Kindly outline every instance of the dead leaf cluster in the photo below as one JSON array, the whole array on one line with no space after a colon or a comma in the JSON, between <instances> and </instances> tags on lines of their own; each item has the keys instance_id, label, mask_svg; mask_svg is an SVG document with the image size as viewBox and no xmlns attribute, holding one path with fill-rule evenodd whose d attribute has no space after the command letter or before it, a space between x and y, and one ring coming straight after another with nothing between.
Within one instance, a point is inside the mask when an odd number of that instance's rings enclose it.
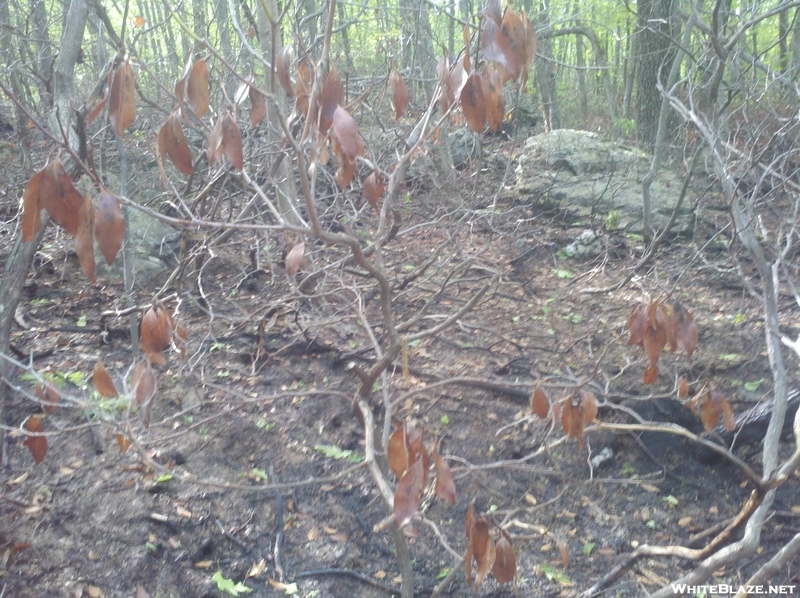
<instances>
[{"instance_id":1,"label":"dead leaf cluster","mask_svg":"<svg viewBox=\"0 0 800 598\"><path fill-rule=\"evenodd\" d=\"M399 481L394 497L393 511L397 525L401 527L407 524L418 511L424 490L429 480L430 455L423 442L425 430L419 431L405 424L393 432L390 438L387 453L390 468ZM455 486L450 468L438 452L438 443L434 442L433 455L436 480L433 494L452 505L456 503L456 493Z\"/></svg>"},{"instance_id":2,"label":"dead leaf cluster","mask_svg":"<svg viewBox=\"0 0 800 598\"><path fill-rule=\"evenodd\" d=\"M638 345L644 348L651 365L643 373L643 384L653 384L658 376L657 364L661 351L666 348L670 353L681 347L690 359L698 342L698 333L690 312L676 300L669 302L656 300L650 304L633 307L628 319L628 327L631 334L627 345Z\"/></svg>"}]
</instances>

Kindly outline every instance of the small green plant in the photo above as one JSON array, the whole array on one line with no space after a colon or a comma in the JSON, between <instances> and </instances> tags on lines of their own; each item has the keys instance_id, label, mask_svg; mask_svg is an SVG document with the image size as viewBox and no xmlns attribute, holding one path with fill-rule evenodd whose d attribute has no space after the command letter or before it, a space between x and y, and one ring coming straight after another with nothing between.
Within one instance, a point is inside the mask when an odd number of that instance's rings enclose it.
<instances>
[{"instance_id":1,"label":"small green plant","mask_svg":"<svg viewBox=\"0 0 800 598\"><path fill-rule=\"evenodd\" d=\"M232 579L225 578L219 569L213 576L211 581L215 583L219 591L227 593L233 596L239 596L240 594L244 594L252 592L252 589L240 582L234 583Z\"/></svg>"},{"instance_id":2,"label":"small green plant","mask_svg":"<svg viewBox=\"0 0 800 598\"><path fill-rule=\"evenodd\" d=\"M344 459L355 464L361 462L362 457L353 451L349 450L345 450L333 445L317 445L313 448L327 457L339 460Z\"/></svg>"},{"instance_id":3,"label":"small green plant","mask_svg":"<svg viewBox=\"0 0 800 598\"><path fill-rule=\"evenodd\" d=\"M619 210L610 210L607 215L604 222L605 229L609 231L616 231L619 225Z\"/></svg>"},{"instance_id":4,"label":"small green plant","mask_svg":"<svg viewBox=\"0 0 800 598\"><path fill-rule=\"evenodd\" d=\"M552 271L558 279L572 279L575 275L567 269L558 268L554 268Z\"/></svg>"},{"instance_id":5,"label":"small green plant","mask_svg":"<svg viewBox=\"0 0 800 598\"><path fill-rule=\"evenodd\" d=\"M573 583L566 574L547 564L543 563L538 566L541 573L550 581L555 581L564 585L570 585Z\"/></svg>"},{"instance_id":6,"label":"small green plant","mask_svg":"<svg viewBox=\"0 0 800 598\"><path fill-rule=\"evenodd\" d=\"M636 131L636 123L634 120L625 118L617 118L614 123L614 127L628 137L632 136Z\"/></svg>"}]
</instances>

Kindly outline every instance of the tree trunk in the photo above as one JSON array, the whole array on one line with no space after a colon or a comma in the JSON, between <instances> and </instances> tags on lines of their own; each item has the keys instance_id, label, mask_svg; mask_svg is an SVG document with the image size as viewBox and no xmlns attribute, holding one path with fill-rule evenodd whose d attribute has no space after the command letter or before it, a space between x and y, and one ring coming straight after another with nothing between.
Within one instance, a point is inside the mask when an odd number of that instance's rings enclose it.
<instances>
[{"instance_id":1,"label":"tree trunk","mask_svg":"<svg viewBox=\"0 0 800 598\"><path fill-rule=\"evenodd\" d=\"M429 18L429 5L423 0L401 0L399 5L402 23L402 66L412 77L412 90L415 86L426 98L433 92L434 78L430 73L435 73L436 62L433 46L433 36ZM417 86L413 85L416 80Z\"/></svg>"},{"instance_id":2,"label":"tree trunk","mask_svg":"<svg viewBox=\"0 0 800 598\"><path fill-rule=\"evenodd\" d=\"M534 61L537 85L541 96L544 127L547 132L560 128L560 121L557 107L556 88L556 75L553 66L553 61L552 43L548 35L540 35L539 39L537 56ZM540 5L539 20L539 29L543 32L550 31L548 0L543 0Z\"/></svg>"},{"instance_id":3,"label":"tree trunk","mask_svg":"<svg viewBox=\"0 0 800 598\"><path fill-rule=\"evenodd\" d=\"M53 80L54 103L55 109L51 115L50 126L54 135L59 136L62 129L68 132L70 143L77 142L77 135L72 125L72 117L70 105L74 97L74 73L88 14L88 6L85 0L72 0L65 21L58 59L55 64ZM0 283L0 353L8 355L9 349L11 325L27 275L40 242L44 234L49 218L45 215L42 219L42 228L31 242L23 244L19 235L6 262L3 277ZM5 423L3 411L9 388L0 380L0 424ZM5 360L0 359L0 374L6 377L10 370L9 365ZM0 438L2 438L2 428L0 428Z\"/></svg>"},{"instance_id":4,"label":"tree trunk","mask_svg":"<svg viewBox=\"0 0 800 598\"><path fill-rule=\"evenodd\" d=\"M589 117L588 98L585 76L585 70L586 64L584 54L584 41L582 35L575 35L576 47L576 69L577 85L579 93L581 118L587 123ZM573 15L577 16L580 7L576 1L573 8ZM579 19L575 19L575 27L581 28L581 23Z\"/></svg>"},{"instance_id":5,"label":"tree trunk","mask_svg":"<svg viewBox=\"0 0 800 598\"><path fill-rule=\"evenodd\" d=\"M290 159L287 153L277 157L281 162L275 176L275 185L278 208L288 223L296 226L302 224L297 214L297 191ZM262 51L268 58L271 64L275 65L275 57L283 44L278 23L271 23L263 7L276 19L279 13L276 0L266 0L264 4L259 4L257 15L261 46ZM277 75L273 69L266 73L266 89L274 93L280 111L286 114L286 98L283 89L277 81ZM274 120L273 109L270 103L267 103L268 113L267 117L269 142L278 147L282 136L280 124Z\"/></svg>"},{"instance_id":6,"label":"tree trunk","mask_svg":"<svg viewBox=\"0 0 800 598\"><path fill-rule=\"evenodd\" d=\"M790 76L792 81L796 82L800 76L800 7L795 12L791 30L791 63Z\"/></svg>"},{"instance_id":7,"label":"tree trunk","mask_svg":"<svg viewBox=\"0 0 800 598\"><path fill-rule=\"evenodd\" d=\"M77 133L72 125L71 105L75 96L74 80L75 76L75 68L81 47L88 14L87 0L72 0L66 18L58 57L54 68L53 79L54 108L50 115L49 128L59 138L62 130L67 134L70 147L77 148L78 144Z\"/></svg>"},{"instance_id":8,"label":"tree trunk","mask_svg":"<svg viewBox=\"0 0 800 598\"><path fill-rule=\"evenodd\" d=\"M0 49L6 57L6 72L8 73L11 89L18 101L22 101L22 88L19 71L19 65L14 59L16 55L12 44L11 35L12 29L7 1L0 0ZM20 107L15 105L16 131L20 149L20 155L23 168L29 162L28 151L30 142L28 134L28 119Z\"/></svg>"},{"instance_id":9,"label":"tree trunk","mask_svg":"<svg viewBox=\"0 0 800 598\"><path fill-rule=\"evenodd\" d=\"M206 4L204 0L192 0L192 14L194 33L202 39L207 38L206 9Z\"/></svg>"},{"instance_id":10,"label":"tree trunk","mask_svg":"<svg viewBox=\"0 0 800 598\"><path fill-rule=\"evenodd\" d=\"M37 54L36 61L36 67L37 83L43 105L48 109L52 107L52 81L54 62L53 50L49 35L48 18L44 0L31 0L31 11L36 33L35 45Z\"/></svg>"},{"instance_id":11,"label":"tree trunk","mask_svg":"<svg viewBox=\"0 0 800 598\"><path fill-rule=\"evenodd\" d=\"M636 110L637 140L639 145L647 151L652 151L655 142L661 103L661 96L656 86L659 81L665 83L669 65L675 50L671 47L672 33L671 28L672 0L638 0L637 38L635 59L637 67L636 81L637 85L635 106Z\"/></svg>"}]
</instances>

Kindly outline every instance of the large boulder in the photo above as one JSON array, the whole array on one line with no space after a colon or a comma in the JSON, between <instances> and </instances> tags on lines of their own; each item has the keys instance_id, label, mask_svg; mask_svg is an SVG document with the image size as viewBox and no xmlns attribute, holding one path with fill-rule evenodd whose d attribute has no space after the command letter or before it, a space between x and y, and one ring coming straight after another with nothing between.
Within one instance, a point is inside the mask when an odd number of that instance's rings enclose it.
<instances>
[{"instance_id":1,"label":"large boulder","mask_svg":"<svg viewBox=\"0 0 800 598\"><path fill-rule=\"evenodd\" d=\"M649 170L651 157L640 150L604 139L595 133L566 129L545 133L529 138L519 159L516 174L518 193L539 208L563 210L584 225L605 223L620 230L642 234L642 179ZM680 193L684 177L663 167L650 187L652 226L657 230L663 229L668 222ZM683 203L672 229L672 234L685 234L691 229L693 221L692 211L696 198L690 191Z\"/></svg>"}]
</instances>

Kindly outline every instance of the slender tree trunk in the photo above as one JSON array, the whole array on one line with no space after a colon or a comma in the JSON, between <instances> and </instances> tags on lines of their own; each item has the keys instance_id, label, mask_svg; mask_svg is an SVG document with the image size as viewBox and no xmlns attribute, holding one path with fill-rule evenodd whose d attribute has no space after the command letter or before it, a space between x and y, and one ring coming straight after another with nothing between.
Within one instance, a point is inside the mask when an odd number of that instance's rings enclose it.
<instances>
[{"instance_id":1,"label":"slender tree trunk","mask_svg":"<svg viewBox=\"0 0 800 598\"><path fill-rule=\"evenodd\" d=\"M207 38L206 6L205 0L192 0L192 10L193 26L195 34L201 38Z\"/></svg>"},{"instance_id":2,"label":"slender tree trunk","mask_svg":"<svg viewBox=\"0 0 800 598\"><path fill-rule=\"evenodd\" d=\"M301 224L297 214L297 191L291 167L292 163L288 155L276 158L282 160L275 177L275 185L278 207L286 221L293 225ZM263 7L259 5L257 15L261 46L262 51L271 64L275 64L275 56L282 46L282 40L278 23L271 23ZM285 94L277 79L277 74L271 70L266 73L266 89L275 94L276 102L282 112L286 114L286 101ZM279 124L275 120L275 116L271 114L273 110L271 104L267 103L268 113L267 120L269 141L279 147L282 134ZM275 18L279 15L276 0L265 0L265 8Z\"/></svg>"},{"instance_id":3,"label":"slender tree trunk","mask_svg":"<svg viewBox=\"0 0 800 598\"><path fill-rule=\"evenodd\" d=\"M665 66L671 62L670 57L674 52L671 27L672 4L671 0L638 0L637 5L638 13L637 50L635 58L637 69L636 109L637 141L642 148L651 152L655 143L661 104L661 97L656 83L666 81L666 71Z\"/></svg>"},{"instance_id":4,"label":"slender tree trunk","mask_svg":"<svg viewBox=\"0 0 800 598\"><path fill-rule=\"evenodd\" d=\"M588 97L585 76L585 70L586 64L584 54L584 41L582 35L575 35L576 47L576 73L580 104L580 110L581 118L585 121L589 119ZM576 1L573 7L573 15L577 15L580 7ZM580 20L576 18L574 22L576 27L581 27Z\"/></svg>"},{"instance_id":5,"label":"slender tree trunk","mask_svg":"<svg viewBox=\"0 0 800 598\"><path fill-rule=\"evenodd\" d=\"M5 0L0 0L0 49L6 58L6 70L11 88L18 101L22 100L23 91L20 79L19 64L15 58L17 54L14 50L11 37L11 25L8 4ZM16 129L21 161L24 168L29 162L28 150L30 142L28 132L28 119L20 107L15 105Z\"/></svg>"},{"instance_id":6,"label":"slender tree trunk","mask_svg":"<svg viewBox=\"0 0 800 598\"><path fill-rule=\"evenodd\" d=\"M781 72L785 74L787 72L789 65L788 42L789 33L788 10L784 10L779 13L779 61Z\"/></svg>"},{"instance_id":7,"label":"slender tree trunk","mask_svg":"<svg viewBox=\"0 0 800 598\"><path fill-rule=\"evenodd\" d=\"M625 78L623 98L623 118L631 121L632 113L632 100L635 77L636 70L634 66L633 56L635 55L636 43L636 38L631 35L630 27L630 23L626 23L626 57L624 62Z\"/></svg>"},{"instance_id":8,"label":"slender tree trunk","mask_svg":"<svg viewBox=\"0 0 800 598\"><path fill-rule=\"evenodd\" d=\"M548 35L539 35L538 55L534 62L537 82L541 97L543 118L545 130L551 131L560 128L560 122L556 94L556 76L552 60L553 56L552 43ZM539 20L539 29L544 32L550 30L550 24L548 6L548 0L543 0L540 5Z\"/></svg>"},{"instance_id":9,"label":"slender tree trunk","mask_svg":"<svg viewBox=\"0 0 800 598\"><path fill-rule=\"evenodd\" d=\"M791 62L789 75L792 81L795 82L800 78L800 7L795 11L791 27Z\"/></svg>"},{"instance_id":10,"label":"slender tree trunk","mask_svg":"<svg viewBox=\"0 0 800 598\"><path fill-rule=\"evenodd\" d=\"M81 48L88 12L87 0L72 0L66 17L59 54L54 67L53 80L54 108L50 115L49 128L56 136L60 136L62 130L69 136L68 142L71 147L77 148L78 144L77 134L72 125L72 110L71 105L75 97L75 67Z\"/></svg>"},{"instance_id":11,"label":"slender tree trunk","mask_svg":"<svg viewBox=\"0 0 800 598\"><path fill-rule=\"evenodd\" d=\"M343 25L347 22L347 17L345 11L345 7L343 2L337 2L336 8L339 22L342 25L341 32L343 46L348 72L353 73L355 72L355 68L351 52L351 48L348 30L348 28Z\"/></svg>"},{"instance_id":12,"label":"slender tree trunk","mask_svg":"<svg viewBox=\"0 0 800 598\"><path fill-rule=\"evenodd\" d=\"M54 110L50 120L51 131L58 136L61 129L68 131L70 143L77 140L72 124L70 103L74 96L74 71L82 40L88 13L88 6L85 0L72 0L66 15L59 55L53 74ZM11 327L25 281L36 251L44 234L49 219L45 214L41 229L30 243L22 243L21 236L18 236L5 264L5 268L0 287L0 352L6 356L9 352ZM9 364L0 358L0 423L5 423L3 410L9 389L2 379L10 373ZM2 438L2 428L0 428L0 438Z\"/></svg>"},{"instance_id":13,"label":"slender tree trunk","mask_svg":"<svg viewBox=\"0 0 800 598\"><path fill-rule=\"evenodd\" d=\"M45 4L45 0L31 0L31 11L36 33L35 45L37 54L36 65L37 84L39 89L39 93L43 106L48 109L52 107L52 80L54 63L53 50L49 35L48 20ZM7 0L1 0L6 5Z\"/></svg>"}]
</instances>

